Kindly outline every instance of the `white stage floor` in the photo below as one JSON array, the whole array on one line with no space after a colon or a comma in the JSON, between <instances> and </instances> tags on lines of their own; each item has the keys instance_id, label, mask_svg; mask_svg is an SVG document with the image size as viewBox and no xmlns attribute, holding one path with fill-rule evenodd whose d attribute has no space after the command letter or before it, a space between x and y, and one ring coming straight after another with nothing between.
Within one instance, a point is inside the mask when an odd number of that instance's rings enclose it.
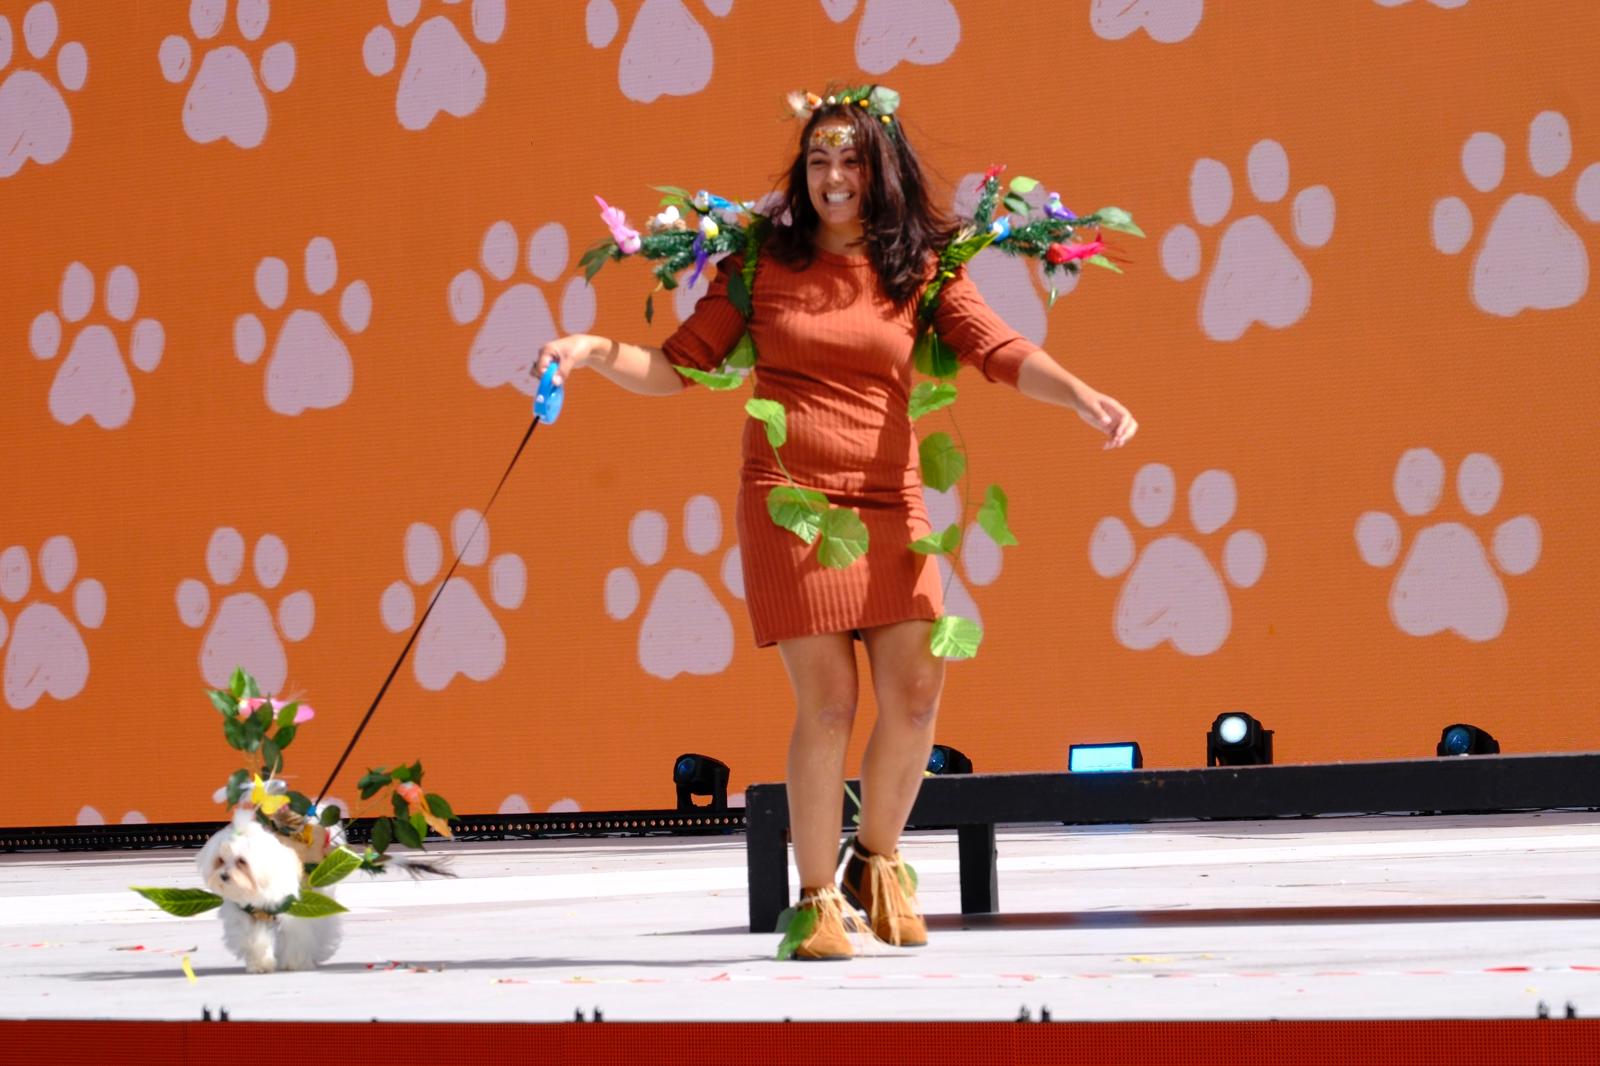
<instances>
[{"instance_id":1,"label":"white stage floor","mask_svg":"<svg viewBox=\"0 0 1600 1066\"><path fill-rule=\"evenodd\" d=\"M1570 1001L1584 1018L1600 1008L1600 814L1563 812L1438 818L1384 817L1003 830L999 839L1001 916L960 918L954 833L913 834L904 849L922 876L922 903L932 917L931 946L913 951L879 946L846 964L771 962L778 936L747 934L744 837L574 840L445 846L461 876L454 881L350 880L339 892L350 913L339 955L317 973L249 975L223 949L216 915L173 919L125 889L127 885L195 886L192 851L0 855L0 1018L195 1019L222 1006L236 1020L568 1020L599 1007L607 1020L1009 1020L1046 1006L1055 1020L1533 1017L1541 1000L1559 1017ZM187 954L196 980L181 972Z\"/></svg>"}]
</instances>

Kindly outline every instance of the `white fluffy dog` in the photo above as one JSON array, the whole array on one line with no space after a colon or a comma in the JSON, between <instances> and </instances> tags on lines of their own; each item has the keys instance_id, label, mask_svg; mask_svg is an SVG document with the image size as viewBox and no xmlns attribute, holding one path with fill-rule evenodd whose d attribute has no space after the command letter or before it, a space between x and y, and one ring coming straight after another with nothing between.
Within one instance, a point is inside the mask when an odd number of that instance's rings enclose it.
<instances>
[{"instance_id":1,"label":"white fluffy dog","mask_svg":"<svg viewBox=\"0 0 1600 1066\"><path fill-rule=\"evenodd\" d=\"M198 855L198 868L205 888L225 898L220 911L226 947L244 962L249 973L311 969L331 957L340 942L339 915L307 919L276 913L302 890L303 859L280 834L259 824L252 809L236 809L231 824L215 833ZM326 887L317 891L332 896L332 892Z\"/></svg>"}]
</instances>

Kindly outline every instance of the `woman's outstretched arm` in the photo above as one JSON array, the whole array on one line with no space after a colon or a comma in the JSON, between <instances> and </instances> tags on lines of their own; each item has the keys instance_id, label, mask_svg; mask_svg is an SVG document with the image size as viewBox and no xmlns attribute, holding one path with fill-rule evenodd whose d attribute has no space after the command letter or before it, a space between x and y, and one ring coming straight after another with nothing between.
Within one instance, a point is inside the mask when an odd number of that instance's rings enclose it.
<instances>
[{"instance_id":1,"label":"woman's outstretched arm","mask_svg":"<svg viewBox=\"0 0 1600 1066\"><path fill-rule=\"evenodd\" d=\"M1048 353L1036 349L1025 358L1019 369L1017 387L1022 394L1040 401L1066 407L1076 412L1086 422L1107 436L1106 448L1120 447L1133 437L1139 425L1125 406L1113 398L1094 389L1060 365Z\"/></svg>"},{"instance_id":2,"label":"woman's outstretched arm","mask_svg":"<svg viewBox=\"0 0 1600 1066\"><path fill-rule=\"evenodd\" d=\"M675 371L661 349L629 344L594 335L575 334L559 338L543 346L538 354L533 371L535 379L541 377L552 358L559 363L556 380L559 385L577 368L586 368L596 371L625 389L643 395L670 395L684 388L684 378Z\"/></svg>"}]
</instances>

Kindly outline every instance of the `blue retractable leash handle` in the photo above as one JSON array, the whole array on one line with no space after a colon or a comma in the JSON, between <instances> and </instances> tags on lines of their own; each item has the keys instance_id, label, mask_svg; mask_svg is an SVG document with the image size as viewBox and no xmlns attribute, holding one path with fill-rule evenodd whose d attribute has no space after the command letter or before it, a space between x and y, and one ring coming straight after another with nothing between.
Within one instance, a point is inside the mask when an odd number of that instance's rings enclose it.
<instances>
[{"instance_id":1,"label":"blue retractable leash handle","mask_svg":"<svg viewBox=\"0 0 1600 1066\"><path fill-rule=\"evenodd\" d=\"M467 539L421 616L416 621L407 641L347 746L313 804L313 810L317 809L334 782L401 667L438 600L460 563L467 546L473 543L487 516L538 424L556 422L564 404L564 387L554 381L559 368L557 360L552 359L540 379L534 397L534 417L493 493L479 514L478 525Z\"/></svg>"},{"instance_id":2,"label":"blue retractable leash handle","mask_svg":"<svg viewBox=\"0 0 1600 1066\"><path fill-rule=\"evenodd\" d=\"M559 369L557 360L551 359L538 384L534 400L534 414L536 419L548 423L554 423L560 415L564 401L564 386L556 384L554 378Z\"/></svg>"}]
</instances>

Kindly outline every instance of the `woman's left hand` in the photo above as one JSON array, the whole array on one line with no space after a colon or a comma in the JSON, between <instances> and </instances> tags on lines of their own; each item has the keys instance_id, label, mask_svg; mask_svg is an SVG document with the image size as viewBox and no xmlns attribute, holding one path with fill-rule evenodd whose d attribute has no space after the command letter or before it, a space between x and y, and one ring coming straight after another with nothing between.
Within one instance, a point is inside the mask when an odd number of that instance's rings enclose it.
<instances>
[{"instance_id":1,"label":"woman's left hand","mask_svg":"<svg viewBox=\"0 0 1600 1066\"><path fill-rule=\"evenodd\" d=\"M1082 400L1077 410L1080 416L1092 426L1106 434L1108 439L1104 447L1108 449L1120 447L1132 439L1138 428L1138 423L1126 407L1110 396L1100 393L1093 393Z\"/></svg>"}]
</instances>

